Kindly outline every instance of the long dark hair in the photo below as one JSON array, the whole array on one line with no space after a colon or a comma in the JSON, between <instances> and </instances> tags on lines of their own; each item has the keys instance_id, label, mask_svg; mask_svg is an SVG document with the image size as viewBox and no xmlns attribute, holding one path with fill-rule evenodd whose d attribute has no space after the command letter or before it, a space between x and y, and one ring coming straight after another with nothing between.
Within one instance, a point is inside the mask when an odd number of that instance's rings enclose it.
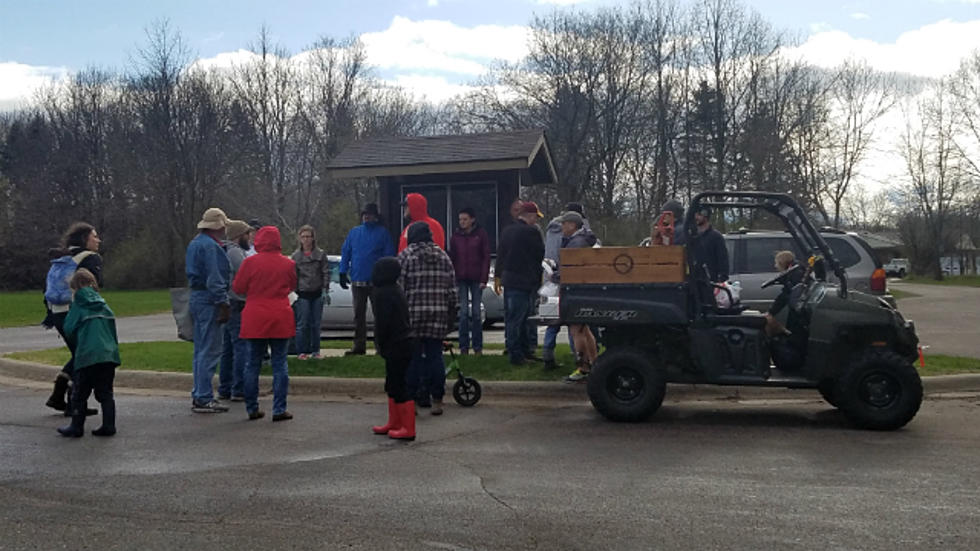
<instances>
[{"instance_id":1,"label":"long dark hair","mask_svg":"<svg viewBox=\"0 0 980 551\"><path fill-rule=\"evenodd\" d=\"M65 248L78 247L85 248L88 237L95 229L93 225L83 222L76 222L69 227L62 239L62 243Z\"/></svg>"}]
</instances>

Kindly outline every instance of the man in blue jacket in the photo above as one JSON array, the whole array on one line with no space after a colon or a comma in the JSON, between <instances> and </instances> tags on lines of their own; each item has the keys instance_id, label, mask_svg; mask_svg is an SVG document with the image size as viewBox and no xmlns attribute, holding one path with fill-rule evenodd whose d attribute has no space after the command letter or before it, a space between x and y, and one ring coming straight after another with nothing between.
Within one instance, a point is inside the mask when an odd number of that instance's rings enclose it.
<instances>
[{"instance_id":1,"label":"man in blue jacket","mask_svg":"<svg viewBox=\"0 0 980 551\"><path fill-rule=\"evenodd\" d=\"M192 408L195 413L224 413L229 409L213 398L213 377L222 352L222 332L219 326L229 320L230 310L228 291L230 279L230 262L222 244L228 219L221 209L209 207L196 227L201 231L189 244L186 252L185 267L190 293L189 307L194 327L193 332L194 346L192 368L193 377Z\"/></svg>"},{"instance_id":2,"label":"man in blue jacket","mask_svg":"<svg viewBox=\"0 0 980 551\"><path fill-rule=\"evenodd\" d=\"M395 251L394 244L386 228L381 224L378 208L375 203L368 203L361 213L362 224L351 229L343 245L339 271L340 284L343 289L351 288L354 310L355 332L353 348L344 355L362 355L366 353L366 313L367 303L372 291L371 277L374 264L380 258L394 255Z\"/></svg>"}]
</instances>

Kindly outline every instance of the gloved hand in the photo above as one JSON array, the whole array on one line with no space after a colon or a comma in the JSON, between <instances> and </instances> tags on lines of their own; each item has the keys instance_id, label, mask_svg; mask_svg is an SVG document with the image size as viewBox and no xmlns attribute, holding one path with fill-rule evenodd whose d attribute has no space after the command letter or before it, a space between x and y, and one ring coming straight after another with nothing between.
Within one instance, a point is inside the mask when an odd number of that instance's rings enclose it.
<instances>
[{"instance_id":1,"label":"gloved hand","mask_svg":"<svg viewBox=\"0 0 980 551\"><path fill-rule=\"evenodd\" d=\"M339 273L339 283L342 289L348 289L350 282L348 274L344 273Z\"/></svg>"},{"instance_id":2,"label":"gloved hand","mask_svg":"<svg viewBox=\"0 0 980 551\"><path fill-rule=\"evenodd\" d=\"M217 323L222 324L228 322L230 318L230 307L228 303L222 303L217 305Z\"/></svg>"}]
</instances>

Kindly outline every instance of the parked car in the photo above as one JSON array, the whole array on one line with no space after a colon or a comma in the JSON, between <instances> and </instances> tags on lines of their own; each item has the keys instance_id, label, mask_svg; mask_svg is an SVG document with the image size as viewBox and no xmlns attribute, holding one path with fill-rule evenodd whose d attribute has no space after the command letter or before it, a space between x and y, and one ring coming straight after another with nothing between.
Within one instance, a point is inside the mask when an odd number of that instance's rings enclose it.
<instances>
[{"instance_id":1,"label":"parked car","mask_svg":"<svg viewBox=\"0 0 980 551\"><path fill-rule=\"evenodd\" d=\"M353 299L351 290L342 288L339 283L339 271L340 255L328 255L328 260L331 270L331 282L322 313L321 330L345 330L354 328ZM368 328L372 328L374 323L373 312L369 301L366 313L366 321ZM481 317L485 316L485 307L481 306ZM500 301L501 321L502 319L502 296ZM490 294L496 296L490 288ZM486 297L486 289L483 296Z\"/></svg>"},{"instance_id":2,"label":"parked car","mask_svg":"<svg viewBox=\"0 0 980 551\"><path fill-rule=\"evenodd\" d=\"M725 235L730 261L730 280L741 282L741 302L749 308L766 311L779 292L779 288L775 286L763 289L759 286L779 274L774 266L774 255L777 251L786 250L793 251L799 261L804 261L793 237L788 232L766 231L740 231ZM823 229L820 234L832 250L847 274L849 288L882 297L894 304L893 299L887 292L887 275L869 245L855 233ZM833 284L838 283L832 273L827 280Z\"/></svg>"},{"instance_id":3,"label":"parked car","mask_svg":"<svg viewBox=\"0 0 980 551\"><path fill-rule=\"evenodd\" d=\"M893 258L888 263L884 264L883 268L889 277L896 276L900 278L904 278L910 270L910 264L908 258Z\"/></svg>"}]
</instances>

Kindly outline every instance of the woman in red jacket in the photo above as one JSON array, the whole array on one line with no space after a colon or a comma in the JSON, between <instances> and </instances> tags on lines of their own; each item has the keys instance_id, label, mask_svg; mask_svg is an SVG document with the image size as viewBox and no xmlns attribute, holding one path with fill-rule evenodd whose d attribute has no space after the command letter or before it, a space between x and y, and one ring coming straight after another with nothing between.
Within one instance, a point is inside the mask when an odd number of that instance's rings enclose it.
<instances>
[{"instance_id":1,"label":"woman in red jacket","mask_svg":"<svg viewBox=\"0 0 980 551\"><path fill-rule=\"evenodd\" d=\"M244 389L246 410L251 421L265 417L258 405L258 378L263 354L267 346L271 351L271 361L273 373L273 421L290 420L293 416L285 409L288 390L287 348L289 339L295 335L295 321L288 296L297 286L297 275L294 261L282 255L280 233L276 227L266 226L259 229L254 240L256 254L244 259L231 287L236 294L248 297L242 315L240 338L247 339L250 345L250 352L244 375Z\"/></svg>"}]
</instances>

